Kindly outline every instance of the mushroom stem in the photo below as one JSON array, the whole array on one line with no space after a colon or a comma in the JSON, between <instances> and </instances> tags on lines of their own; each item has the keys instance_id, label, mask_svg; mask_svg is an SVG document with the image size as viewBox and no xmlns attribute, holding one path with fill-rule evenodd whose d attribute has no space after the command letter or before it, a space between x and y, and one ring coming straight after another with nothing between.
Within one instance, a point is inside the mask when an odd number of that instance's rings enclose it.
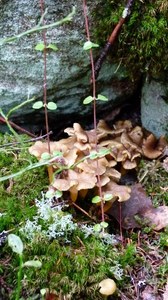
<instances>
[{"instance_id":1,"label":"mushroom stem","mask_svg":"<svg viewBox=\"0 0 168 300\"><path fill-rule=\"evenodd\" d=\"M51 166L47 166L48 174L49 180L50 185L51 184L53 180L53 166L49 165Z\"/></svg>"}]
</instances>

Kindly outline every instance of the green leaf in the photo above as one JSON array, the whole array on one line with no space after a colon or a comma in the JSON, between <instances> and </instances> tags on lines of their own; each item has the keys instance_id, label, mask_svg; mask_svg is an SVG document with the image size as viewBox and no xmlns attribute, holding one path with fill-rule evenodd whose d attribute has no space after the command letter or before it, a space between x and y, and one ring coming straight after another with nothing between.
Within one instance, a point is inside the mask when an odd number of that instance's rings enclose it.
<instances>
[{"instance_id":1,"label":"green leaf","mask_svg":"<svg viewBox=\"0 0 168 300\"><path fill-rule=\"evenodd\" d=\"M24 267L28 267L41 268L42 267L42 263L38 260L29 260L31 261L26 261L23 265Z\"/></svg>"},{"instance_id":2,"label":"green leaf","mask_svg":"<svg viewBox=\"0 0 168 300\"><path fill-rule=\"evenodd\" d=\"M35 47L35 50L39 51L43 51L45 48L45 46L43 42L40 42L42 43L38 43Z\"/></svg>"},{"instance_id":3,"label":"green leaf","mask_svg":"<svg viewBox=\"0 0 168 300\"><path fill-rule=\"evenodd\" d=\"M54 44L49 44L47 47L47 49L52 49L54 51L58 51L58 47Z\"/></svg>"},{"instance_id":4,"label":"green leaf","mask_svg":"<svg viewBox=\"0 0 168 300\"><path fill-rule=\"evenodd\" d=\"M47 293L47 289L44 288L40 290L41 295L43 296Z\"/></svg>"},{"instance_id":5,"label":"green leaf","mask_svg":"<svg viewBox=\"0 0 168 300\"><path fill-rule=\"evenodd\" d=\"M108 201L112 200L113 196L112 194L105 194L103 198L104 201Z\"/></svg>"},{"instance_id":6,"label":"green leaf","mask_svg":"<svg viewBox=\"0 0 168 300\"><path fill-rule=\"evenodd\" d=\"M53 156L56 157L54 156L58 157L62 157L63 153L60 151L53 151Z\"/></svg>"},{"instance_id":7,"label":"green leaf","mask_svg":"<svg viewBox=\"0 0 168 300\"><path fill-rule=\"evenodd\" d=\"M92 41L88 41L84 43L83 50L90 50L90 49L99 47L99 45L91 42Z\"/></svg>"},{"instance_id":8,"label":"green leaf","mask_svg":"<svg viewBox=\"0 0 168 300\"><path fill-rule=\"evenodd\" d=\"M34 103L32 107L34 109L39 109L43 107L43 102L42 101L38 101Z\"/></svg>"},{"instance_id":9,"label":"green leaf","mask_svg":"<svg viewBox=\"0 0 168 300\"><path fill-rule=\"evenodd\" d=\"M97 158L98 157L98 153L96 151L92 151L89 156L90 159L92 160Z\"/></svg>"},{"instance_id":10,"label":"green leaf","mask_svg":"<svg viewBox=\"0 0 168 300\"><path fill-rule=\"evenodd\" d=\"M108 98L106 96L99 94L98 93L97 100L104 101L108 101Z\"/></svg>"},{"instance_id":11,"label":"green leaf","mask_svg":"<svg viewBox=\"0 0 168 300\"><path fill-rule=\"evenodd\" d=\"M108 223L103 221L103 222L100 223L100 226L103 228L107 228L108 227Z\"/></svg>"},{"instance_id":12,"label":"green leaf","mask_svg":"<svg viewBox=\"0 0 168 300\"><path fill-rule=\"evenodd\" d=\"M110 149L100 149L98 153L98 157L103 157L110 153Z\"/></svg>"},{"instance_id":13,"label":"green leaf","mask_svg":"<svg viewBox=\"0 0 168 300\"><path fill-rule=\"evenodd\" d=\"M22 241L19 236L18 236L14 234L9 234L8 237L8 244L12 249L12 251L20 255L22 255L23 249L23 245Z\"/></svg>"},{"instance_id":14,"label":"green leaf","mask_svg":"<svg viewBox=\"0 0 168 300\"><path fill-rule=\"evenodd\" d=\"M54 197L55 191L53 190L48 190L45 194L46 198L50 199L50 198Z\"/></svg>"},{"instance_id":15,"label":"green leaf","mask_svg":"<svg viewBox=\"0 0 168 300\"><path fill-rule=\"evenodd\" d=\"M48 102L47 107L49 110L56 110L57 109L57 105L53 102Z\"/></svg>"},{"instance_id":16,"label":"green leaf","mask_svg":"<svg viewBox=\"0 0 168 300\"><path fill-rule=\"evenodd\" d=\"M102 228L100 224L97 224L93 226L94 231L96 232L100 232Z\"/></svg>"},{"instance_id":17,"label":"green leaf","mask_svg":"<svg viewBox=\"0 0 168 300\"><path fill-rule=\"evenodd\" d=\"M91 96L86 97L83 101L83 104L88 104L92 102L94 98Z\"/></svg>"},{"instance_id":18,"label":"green leaf","mask_svg":"<svg viewBox=\"0 0 168 300\"><path fill-rule=\"evenodd\" d=\"M92 198L92 203L97 204L95 203L100 203L101 201L101 200L100 196L96 196Z\"/></svg>"},{"instance_id":19,"label":"green leaf","mask_svg":"<svg viewBox=\"0 0 168 300\"><path fill-rule=\"evenodd\" d=\"M57 199L58 198L62 197L63 193L62 191L57 190L54 195Z\"/></svg>"},{"instance_id":20,"label":"green leaf","mask_svg":"<svg viewBox=\"0 0 168 300\"><path fill-rule=\"evenodd\" d=\"M41 158L43 160L49 160L51 158L51 154L47 152L43 152L45 153L42 153Z\"/></svg>"}]
</instances>

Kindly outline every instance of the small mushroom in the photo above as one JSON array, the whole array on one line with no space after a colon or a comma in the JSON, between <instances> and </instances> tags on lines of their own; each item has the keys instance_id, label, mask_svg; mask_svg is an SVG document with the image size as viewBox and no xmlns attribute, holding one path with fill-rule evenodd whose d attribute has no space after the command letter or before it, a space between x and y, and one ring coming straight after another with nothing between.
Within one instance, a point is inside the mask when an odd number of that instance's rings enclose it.
<instances>
[{"instance_id":1,"label":"small mushroom","mask_svg":"<svg viewBox=\"0 0 168 300\"><path fill-rule=\"evenodd\" d=\"M109 128L105 121L103 120L99 120L97 127L97 132L98 140L102 139L103 138L109 136L107 135L117 136L119 135L124 131L126 130L124 128L114 129Z\"/></svg>"},{"instance_id":2,"label":"small mushroom","mask_svg":"<svg viewBox=\"0 0 168 300\"><path fill-rule=\"evenodd\" d=\"M67 128L63 131L65 132L70 136L75 136L78 142L87 143L88 141L88 137L86 133L79 123L74 123L73 126L73 128Z\"/></svg>"},{"instance_id":3,"label":"small mushroom","mask_svg":"<svg viewBox=\"0 0 168 300\"><path fill-rule=\"evenodd\" d=\"M96 185L97 179L95 175L90 173L82 172L81 173L76 170L70 170L72 169L68 170L67 170L65 175L63 179L59 178L57 178L53 181L52 186L57 189L61 191L70 191L71 199L72 201L76 201L78 195L78 191L82 190L86 190L94 188Z\"/></svg>"},{"instance_id":4,"label":"small mushroom","mask_svg":"<svg viewBox=\"0 0 168 300\"><path fill-rule=\"evenodd\" d=\"M142 128L139 126L137 126L130 131L132 132L129 132L129 136L133 142L137 144L139 146L143 145L142 144L143 139L143 135Z\"/></svg>"},{"instance_id":5,"label":"small mushroom","mask_svg":"<svg viewBox=\"0 0 168 300\"><path fill-rule=\"evenodd\" d=\"M150 134L143 142L143 143L142 147L144 156L150 159L155 159L159 157L162 153L166 145L166 142L164 138L162 136L158 141L157 138L152 134Z\"/></svg>"},{"instance_id":6,"label":"small mushroom","mask_svg":"<svg viewBox=\"0 0 168 300\"><path fill-rule=\"evenodd\" d=\"M133 127L131 121L127 120L123 121L117 121L114 126L114 128L118 130L119 129L126 129L124 130L128 132L131 131L132 127Z\"/></svg>"},{"instance_id":7,"label":"small mushroom","mask_svg":"<svg viewBox=\"0 0 168 300\"><path fill-rule=\"evenodd\" d=\"M94 160L88 159L83 162L79 163L77 167L87 173L98 175L98 174L101 175L104 173L105 173L106 169L108 165L108 162L106 158L104 157L100 158L96 160Z\"/></svg>"},{"instance_id":8,"label":"small mushroom","mask_svg":"<svg viewBox=\"0 0 168 300\"><path fill-rule=\"evenodd\" d=\"M140 153L142 153L142 151L140 147L134 142L132 141L128 134L129 133L123 132L121 136L121 142L124 146L126 148L131 150L135 150L135 148L137 152L138 151Z\"/></svg>"},{"instance_id":9,"label":"small mushroom","mask_svg":"<svg viewBox=\"0 0 168 300\"><path fill-rule=\"evenodd\" d=\"M104 187L103 188L103 197L105 193L106 194L111 194L114 198L118 198L118 201L121 202L127 201L130 197L131 189L130 187L122 185L119 185L112 181L111 181Z\"/></svg>"},{"instance_id":10,"label":"small mushroom","mask_svg":"<svg viewBox=\"0 0 168 300\"><path fill-rule=\"evenodd\" d=\"M112 279L108 278L103 280L99 283L100 290L99 291L102 295L107 296L109 296L113 294L116 290L117 289L115 281Z\"/></svg>"}]
</instances>

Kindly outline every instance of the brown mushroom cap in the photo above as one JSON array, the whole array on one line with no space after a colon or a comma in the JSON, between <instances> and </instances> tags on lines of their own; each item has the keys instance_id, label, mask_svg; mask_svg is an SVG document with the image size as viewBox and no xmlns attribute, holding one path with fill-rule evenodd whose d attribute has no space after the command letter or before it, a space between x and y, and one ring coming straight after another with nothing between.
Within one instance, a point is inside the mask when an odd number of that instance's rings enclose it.
<instances>
[{"instance_id":1,"label":"brown mushroom cap","mask_svg":"<svg viewBox=\"0 0 168 300\"><path fill-rule=\"evenodd\" d=\"M112 181L110 182L104 187L103 188L103 197L106 194L111 194L114 198L118 198L119 203L120 202L123 202L129 199L130 198L131 188L127 187L128 186L119 185Z\"/></svg>"},{"instance_id":2,"label":"brown mushroom cap","mask_svg":"<svg viewBox=\"0 0 168 300\"><path fill-rule=\"evenodd\" d=\"M141 146L143 141L143 132L141 127L139 126L137 126L130 131L132 132L129 132L129 136L133 142L137 144L139 146Z\"/></svg>"},{"instance_id":3,"label":"brown mushroom cap","mask_svg":"<svg viewBox=\"0 0 168 300\"><path fill-rule=\"evenodd\" d=\"M30 147L29 148L29 152L32 156L33 155L39 159L40 159L42 154L45 153L49 153L48 147L48 143L47 142L37 141L36 140L35 144ZM60 151L60 150L57 146L56 142L50 142L50 150L52 154L55 151Z\"/></svg>"},{"instance_id":4,"label":"brown mushroom cap","mask_svg":"<svg viewBox=\"0 0 168 300\"><path fill-rule=\"evenodd\" d=\"M143 142L143 143L142 147L144 156L148 157L146 158L154 159L158 158L162 153L165 146L165 144L163 147L163 139L157 140L157 138L152 134L150 134Z\"/></svg>"},{"instance_id":5,"label":"brown mushroom cap","mask_svg":"<svg viewBox=\"0 0 168 300\"><path fill-rule=\"evenodd\" d=\"M65 132L69 135L71 136L75 136L78 142L80 142L84 143L88 142L88 137L86 133L79 123L74 123L73 126L73 128L67 128L63 131Z\"/></svg>"},{"instance_id":6,"label":"brown mushroom cap","mask_svg":"<svg viewBox=\"0 0 168 300\"><path fill-rule=\"evenodd\" d=\"M140 147L135 143L132 141L128 134L129 133L123 132L121 136L121 142L124 146L126 148L131 150L135 150L135 148L137 152L138 151L140 153L142 153L142 151Z\"/></svg>"},{"instance_id":7,"label":"brown mushroom cap","mask_svg":"<svg viewBox=\"0 0 168 300\"><path fill-rule=\"evenodd\" d=\"M108 126L104 120L99 120L98 124L97 125L97 136L99 141L101 139L108 136L109 135L116 136L120 135L124 130L125 132L125 128L113 129L112 129Z\"/></svg>"},{"instance_id":8,"label":"brown mushroom cap","mask_svg":"<svg viewBox=\"0 0 168 300\"><path fill-rule=\"evenodd\" d=\"M114 126L115 129L125 129L125 131L129 131L127 132L131 131L132 127L133 128L131 121L127 120L123 121L117 121Z\"/></svg>"},{"instance_id":9,"label":"brown mushroom cap","mask_svg":"<svg viewBox=\"0 0 168 300\"><path fill-rule=\"evenodd\" d=\"M98 175L98 174L101 175L104 173L105 173L106 169L108 165L108 162L106 158L105 157L101 157L103 158L100 158L96 160L94 160L88 159L78 164L77 167L87 173Z\"/></svg>"}]
</instances>

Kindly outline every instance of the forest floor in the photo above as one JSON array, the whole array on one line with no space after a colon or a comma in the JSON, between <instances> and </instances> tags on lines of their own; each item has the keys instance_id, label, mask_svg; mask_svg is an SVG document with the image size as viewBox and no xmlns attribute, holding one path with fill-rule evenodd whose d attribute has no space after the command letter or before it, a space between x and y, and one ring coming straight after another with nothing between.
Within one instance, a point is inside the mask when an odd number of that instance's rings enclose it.
<instances>
[{"instance_id":1,"label":"forest floor","mask_svg":"<svg viewBox=\"0 0 168 300\"><path fill-rule=\"evenodd\" d=\"M116 206L105 213L105 221L109 224L107 228L102 230L94 225L100 222L100 209L90 201L90 194L83 199L79 199L73 204L66 198L53 198L51 203L45 196L48 186L48 177L45 166L40 167L24 172L19 176L14 177L9 175L24 169L31 163L36 163L36 159L28 153L28 149L32 143L14 144L15 139L8 134L0 135L0 179L7 175L8 179L0 182L0 299L4 300L9 299L28 299L32 300L39 299L53 300L84 299L90 300L106 299L99 292L100 288L99 284L103 279L110 278L115 281L117 288L114 295L108 296L108 300L155 300L168 299L168 245L167 212L154 211L152 218L159 220L157 228L142 221L134 218L140 207L146 208L145 204L150 200L154 209L168 207L168 180L167 171L163 164L163 159L149 160L142 159L135 172L123 176L123 184L129 184L134 191L132 195L130 204L122 209L122 205ZM20 268L19 255L10 248L8 237L11 233L20 237L23 243L23 261L20 274ZM42 266L24 266L25 261L40 261ZM142 200L137 203L137 198ZM129 217L129 227L127 221Z\"/></svg>"}]
</instances>

